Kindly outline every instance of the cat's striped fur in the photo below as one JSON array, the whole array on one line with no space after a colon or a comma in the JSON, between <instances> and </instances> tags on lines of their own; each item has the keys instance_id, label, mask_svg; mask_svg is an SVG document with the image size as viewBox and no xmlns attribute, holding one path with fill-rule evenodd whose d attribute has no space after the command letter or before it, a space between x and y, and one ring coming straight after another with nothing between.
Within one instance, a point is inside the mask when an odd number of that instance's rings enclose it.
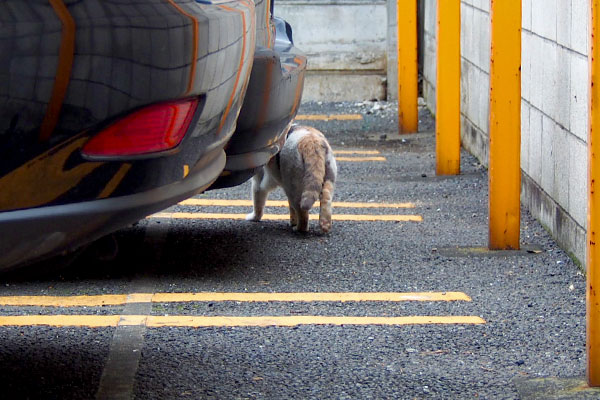
<instances>
[{"instance_id":1,"label":"cat's striped fur","mask_svg":"<svg viewBox=\"0 0 600 400\"><path fill-rule=\"evenodd\" d=\"M293 126L280 153L275 157L253 177L252 187L254 208L253 212L247 215L246 220L259 221L262 217L268 193L278 186L282 187L288 198L291 224L297 231L304 232L308 231L308 213L317 199L320 199L320 215L319 222L322 232L329 232L331 228L332 199L337 172L337 166L331 148L323 134L315 128L304 126Z\"/></svg>"}]
</instances>

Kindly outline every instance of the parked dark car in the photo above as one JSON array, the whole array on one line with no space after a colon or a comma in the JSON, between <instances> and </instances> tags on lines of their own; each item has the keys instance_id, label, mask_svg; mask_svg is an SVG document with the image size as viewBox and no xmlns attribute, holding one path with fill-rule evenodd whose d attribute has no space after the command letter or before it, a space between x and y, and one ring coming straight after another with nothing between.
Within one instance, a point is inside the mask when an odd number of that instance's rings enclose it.
<instances>
[{"instance_id":1,"label":"parked dark car","mask_svg":"<svg viewBox=\"0 0 600 400\"><path fill-rule=\"evenodd\" d=\"M272 16L273 0L208 1L192 0L6 0L0 2L0 189L0 268L15 267L74 249L209 188L231 187L247 180L278 151L296 113L301 97L307 59L293 46L290 26Z\"/></svg>"}]
</instances>

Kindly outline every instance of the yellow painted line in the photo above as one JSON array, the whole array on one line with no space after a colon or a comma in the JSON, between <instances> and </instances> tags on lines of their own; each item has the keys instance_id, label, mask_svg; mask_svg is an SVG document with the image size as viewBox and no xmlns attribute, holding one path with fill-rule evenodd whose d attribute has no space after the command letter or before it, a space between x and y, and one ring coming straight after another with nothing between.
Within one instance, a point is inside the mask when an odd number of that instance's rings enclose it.
<instances>
[{"instance_id":1,"label":"yellow painted line","mask_svg":"<svg viewBox=\"0 0 600 400\"><path fill-rule=\"evenodd\" d=\"M369 221L373 222L380 221L405 222L422 222L422 216L416 215L367 215L345 214L336 214L332 215L332 220L343 221ZM226 219L241 220L245 219L246 214L225 213L202 213L166 212L152 215L146 218L153 219ZM283 214L264 214L262 220L280 221L281 220L289 220L289 215ZM310 220L319 220L319 214L312 214L308 216Z\"/></svg>"},{"instance_id":2,"label":"yellow painted line","mask_svg":"<svg viewBox=\"0 0 600 400\"><path fill-rule=\"evenodd\" d=\"M337 155L340 154L346 154L344 155L353 154L360 154L367 155L380 154L380 152L376 150L334 150L333 153Z\"/></svg>"},{"instance_id":3,"label":"yellow painted line","mask_svg":"<svg viewBox=\"0 0 600 400\"><path fill-rule=\"evenodd\" d=\"M390 326L438 324L486 324L485 320L477 316L413 316L391 317L360 317L338 316L259 316L255 317L221 316L208 317L204 316L155 316L133 315L124 316L116 315L34 315L30 316L8 316L0 317L0 326L23 326L86 327L98 328L103 327L115 327L121 325L139 325L152 328L167 327L257 327L278 326L289 327L301 325L386 325Z\"/></svg>"},{"instance_id":4,"label":"yellow painted line","mask_svg":"<svg viewBox=\"0 0 600 400\"><path fill-rule=\"evenodd\" d=\"M147 303L152 302L152 301L154 294L152 293L132 293L127 296L127 298L126 302L129 303Z\"/></svg>"},{"instance_id":5,"label":"yellow painted line","mask_svg":"<svg viewBox=\"0 0 600 400\"><path fill-rule=\"evenodd\" d=\"M202 199L192 198L180 202L179 205L190 206L253 206L252 200L239 200L217 199ZM352 202L333 202L331 206L341 208L414 208L415 204L410 202L402 203L386 203ZM288 207L288 201L274 201L266 201L266 207Z\"/></svg>"},{"instance_id":6,"label":"yellow painted line","mask_svg":"<svg viewBox=\"0 0 600 400\"><path fill-rule=\"evenodd\" d=\"M117 295L65 296L0 296L0 305L5 306L30 306L53 307L70 307L87 306L92 307L103 306L124 305L127 301L128 295L122 294Z\"/></svg>"},{"instance_id":7,"label":"yellow painted line","mask_svg":"<svg viewBox=\"0 0 600 400\"><path fill-rule=\"evenodd\" d=\"M270 316L248 317L236 317L218 316L214 317L184 316L150 316L147 322L147 327L245 327L254 326L258 327L275 326L322 325L410 325L433 324L485 324L485 320L476 316L415 316L393 317L350 317L344 316L340 317L334 316Z\"/></svg>"},{"instance_id":8,"label":"yellow painted line","mask_svg":"<svg viewBox=\"0 0 600 400\"><path fill-rule=\"evenodd\" d=\"M471 301L470 297L464 293L460 292L418 292L412 293L390 292L345 292L339 293L323 292L273 293L265 292L243 293L205 292L199 293L157 293L153 296L152 301L157 303L180 302L213 302L228 301L251 302L350 302L376 301L385 302L420 301Z\"/></svg>"},{"instance_id":9,"label":"yellow painted line","mask_svg":"<svg viewBox=\"0 0 600 400\"><path fill-rule=\"evenodd\" d=\"M0 316L0 326L49 326L62 327L66 326L87 327L95 328L108 327L117 327L122 316L116 315L25 315L23 316Z\"/></svg>"},{"instance_id":10,"label":"yellow painted line","mask_svg":"<svg viewBox=\"0 0 600 400\"><path fill-rule=\"evenodd\" d=\"M52 307L72 307L83 306L94 307L123 305L127 303L151 303L194 302L222 302L226 301L249 302L357 302L369 301L390 302L415 301L465 301L470 302L471 298L463 292L330 292L298 292L294 293L248 292L239 293L215 292L200 292L196 293L140 293L112 295L70 296L0 296L0 306L29 306Z\"/></svg>"},{"instance_id":11,"label":"yellow painted line","mask_svg":"<svg viewBox=\"0 0 600 400\"><path fill-rule=\"evenodd\" d=\"M377 157L335 157L336 161L345 162L384 162L388 160L385 157L381 156Z\"/></svg>"},{"instance_id":12,"label":"yellow painted line","mask_svg":"<svg viewBox=\"0 0 600 400\"><path fill-rule=\"evenodd\" d=\"M119 326L142 326L147 325L147 323L149 316L141 315L121 315L119 320L118 323Z\"/></svg>"},{"instance_id":13,"label":"yellow painted line","mask_svg":"<svg viewBox=\"0 0 600 400\"><path fill-rule=\"evenodd\" d=\"M318 120L322 121L337 120L362 120L363 118L362 114L334 114L330 115L318 114L314 114L312 115L297 115L295 119L298 120Z\"/></svg>"},{"instance_id":14,"label":"yellow painted line","mask_svg":"<svg viewBox=\"0 0 600 400\"><path fill-rule=\"evenodd\" d=\"M415 208L415 204L410 202L402 203L376 203L354 202L332 202L333 207L346 208Z\"/></svg>"}]
</instances>

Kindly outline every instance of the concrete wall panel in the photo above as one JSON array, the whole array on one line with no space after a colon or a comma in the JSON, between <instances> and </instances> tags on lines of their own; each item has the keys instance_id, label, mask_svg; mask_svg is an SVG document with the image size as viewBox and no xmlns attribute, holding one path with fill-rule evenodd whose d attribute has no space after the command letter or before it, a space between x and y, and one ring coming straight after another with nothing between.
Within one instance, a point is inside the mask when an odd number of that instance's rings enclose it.
<instances>
[{"instance_id":1,"label":"concrete wall panel","mask_svg":"<svg viewBox=\"0 0 600 400\"><path fill-rule=\"evenodd\" d=\"M327 100L331 101L383 99L387 98L388 51L392 48L388 43L388 34L396 32L388 27L387 1L377 0L282 0L275 3L275 15L283 18L290 23L293 29L295 45L308 55L308 71L303 98L307 100Z\"/></svg>"},{"instance_id":2,"label":"concrete wall panel","mask_svg":"<svg viewBox=\"0 0 600 400\"><path fill-rule=\"evenodd\" d=\"M587 207L588 59L588 2L576 0L523 0L522 27L522 55L521 166L523 173L522 201L553 233L560 243L582 261L585 259L585 230ZM488 154L490 23L489 0L463 0L461 9L462 45L461 113L463 146L479 158L486 166ZM435 32L432 28L431 21L436 1L426 1L426 15L430 16L429 24L426 18L426 33L424 76L426 102L430 108L435 102L435 44Z\"/></svg>"}]
</instances>

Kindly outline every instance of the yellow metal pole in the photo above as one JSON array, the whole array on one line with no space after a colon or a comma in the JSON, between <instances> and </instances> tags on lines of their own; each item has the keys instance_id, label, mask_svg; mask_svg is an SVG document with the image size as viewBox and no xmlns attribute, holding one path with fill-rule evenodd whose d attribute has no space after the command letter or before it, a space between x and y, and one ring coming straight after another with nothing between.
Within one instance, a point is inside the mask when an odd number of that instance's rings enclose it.
<instances>
[{"instance_id":1,"label":"yellow metal pole","mask_svg":"<svg viewBox=\"0 0 600 400\"><path fill-rule=\"evenodd\" d=\"M398 82L398 117L399 133L410 133L417 132L418 128L418 66L417 43L417 0L397 0L397 38Z\"/></svg>"},{"instance_id":2,"label":"yellow metal pole","mask_svg":"<svg viewBox=\"0 0 600 400\"><path fill-rule=\"evenodd\" d=\"M596 194L595 182L600 181L600 164L597 159L600 152L600 97L598 89L600 82L600 47L597 43L597 38L600 33L600 0L591 0L590 45L590 57L589 116L588 151L589 163L588 190L587 267L587 288L586 292L587 308L587 358L588 362L587 371L588 384L595 387L600 386L600 266L600 248L597 244L596 233L600 227L600 193Z\"/></svg>"},{"instance_id":3,"label":"yellow metal pole","mask_svg":"<svg viewBox=\"0 0 600 400\"><path fill-rule=\"evenodd\" d=\"M493 250L506 249L519 249L520 225L520 187L521 183L520 166L520 148L521 64L521 20L522 0L509 1L503 0L491 0L491 42L490 87L489 168L489 248Z\"/></svg>"},{"instance_id":4,"label":"yellow metal pole","mask_svg":"<svg viewBox=\"0 0 600 400\"><path fill-rule=\"evenodd\" d=\"M437 18L437 63L436 104L436 174L441 175L455 175L460 173L460 79L461 75L460 34L461 19L460 10L460 0L444 0L438 1Z\"/></svg>"}]
</instances>

